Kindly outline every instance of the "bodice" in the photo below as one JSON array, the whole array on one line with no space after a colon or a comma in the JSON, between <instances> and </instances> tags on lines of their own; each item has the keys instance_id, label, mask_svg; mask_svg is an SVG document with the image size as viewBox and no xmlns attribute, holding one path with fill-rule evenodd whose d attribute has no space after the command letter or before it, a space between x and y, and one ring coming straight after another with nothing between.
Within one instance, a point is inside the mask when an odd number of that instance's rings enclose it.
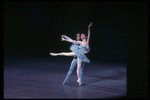
<instances>
[{"instance_id":1,"label":"bodice","mask_svg":"<svg viewBox=\"0 0 150 100\"><path fill-rule=\"evenodd\" d=\"M83 45L79 46L79 48L81 51L85 51L89 52L90 50L89 46L88 46Z\"/></svg>"}]
</instances>

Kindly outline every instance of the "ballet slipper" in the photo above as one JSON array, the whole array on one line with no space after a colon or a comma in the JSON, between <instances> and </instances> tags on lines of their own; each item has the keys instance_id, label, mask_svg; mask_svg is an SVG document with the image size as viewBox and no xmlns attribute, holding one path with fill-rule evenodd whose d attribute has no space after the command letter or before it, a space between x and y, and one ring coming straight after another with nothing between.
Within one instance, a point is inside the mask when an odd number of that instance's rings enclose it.
<instances>
[{"instance_id":1,"label":"ballet slipper","mask_svg":"<svg viewBox=\"0 0 150 100\"><path fill-rule=\"evenodd\" d=\"M77 81L79 84L80 87L82 82L78 80Z\"/></svg>"}]
</instances>

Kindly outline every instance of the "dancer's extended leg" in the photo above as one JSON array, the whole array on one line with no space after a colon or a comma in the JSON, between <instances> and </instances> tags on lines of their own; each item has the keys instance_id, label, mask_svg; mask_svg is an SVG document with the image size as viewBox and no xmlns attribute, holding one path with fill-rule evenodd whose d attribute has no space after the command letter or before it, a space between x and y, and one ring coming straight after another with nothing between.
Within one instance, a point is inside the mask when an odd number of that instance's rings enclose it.
<instances>
[{"instance_id":1,"label":"dancer's extended leg","mask_svg":"<svg viewBox=\"0 0 150 100\"><path fill-rule=\"evenodd\" d=\"M63 52L61 53L50 53L50 55L55 56L75 56L77 55L73 52Z\"/></svg>"},{"instance_id":2,"label":"dancer's extended leg","mask_svg":"<svg viewBox=\"0 0 150 100\"><path fill-rule=\"evenodd\" d=\"M69 70L63 83L63 85L68 81L69 77L71 74L73 70L77 64L77 60L78 59L74 58L71 63L70 69Z\"/></svg>"},{"instance_id":3,"label":"dancer's extended leg","mask_svg":"<svg viewBox=\"0 0 150 100\"><path fill-rule=\"evenodd\" d=\"M77 59L77 75L78 79L77 82L79 82L79 87L81 84L81 82L80 73L82 61L78 58Z\"/></svg>"}]
</instances>

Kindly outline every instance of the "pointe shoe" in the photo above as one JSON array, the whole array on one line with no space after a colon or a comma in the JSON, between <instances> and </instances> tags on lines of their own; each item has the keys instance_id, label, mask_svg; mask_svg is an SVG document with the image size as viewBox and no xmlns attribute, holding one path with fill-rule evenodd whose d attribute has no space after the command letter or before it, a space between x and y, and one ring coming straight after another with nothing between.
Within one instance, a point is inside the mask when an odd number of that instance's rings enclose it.
<instances>
[{"instance_id":1,"label":"pointe shoe","mask_svg":"<svg viewBox=\"0 0 150 100\"><path fill-rule=\"evenodd\" d=\"M79 86L81 86L81 82L79 82Z\"/></svg>"},{"instance_id":2,"label":"pointe shoe","mask_svg":"<svg viewBox=\"0 0 150 100\"><path fill-rule=\"evenodd\" d=\"M50 53L50 55L55 56L56 56L58 55L54 53Z\"/></svg>"},{"instance_id":3,"label":"pointe shoe","mask_svg":"<svg viewBox=\"0 0 150 100\"><path fill-rule=\"evenodd\" d=\"M80 84L78 85L81 86L82 82L78 80L76 81Z\"/></svg>"}]
</instances>

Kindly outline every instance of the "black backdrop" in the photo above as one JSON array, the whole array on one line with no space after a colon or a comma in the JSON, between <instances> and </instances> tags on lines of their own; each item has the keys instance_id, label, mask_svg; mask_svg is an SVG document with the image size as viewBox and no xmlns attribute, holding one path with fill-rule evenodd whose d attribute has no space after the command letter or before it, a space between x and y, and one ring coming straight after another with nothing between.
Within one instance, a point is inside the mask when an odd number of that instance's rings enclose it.
<instances>
[{"instance_id":1,"label":"black backdrop","mask_svg":"<svg viewBox=\"0 0 150 100\"><path fill-rule=\"evenodd\" d=\"M90 60L104 61L123 62L127 62L127 35L130 28L134 22L140 21L136 25L137 29L144 24L141 20L147 21L146 16L147 12L146 11L145 2L138 2L134 3L128 2L3 2L3 24L4 22L3 29L4 39L3 43L4 49L4 56L31 56L52 57L48 54L51 52L60 52L64 51L69 52L69 46L72 44L67 42L62 42L60 35L64 34L74 39L77 32L84 32L87 36L87 28L90 22L93 22L93 26L91 28L90 46L91 50L88 56ZM138 10L137 12L133 10Z\"/></svg>"}]
</instances>

